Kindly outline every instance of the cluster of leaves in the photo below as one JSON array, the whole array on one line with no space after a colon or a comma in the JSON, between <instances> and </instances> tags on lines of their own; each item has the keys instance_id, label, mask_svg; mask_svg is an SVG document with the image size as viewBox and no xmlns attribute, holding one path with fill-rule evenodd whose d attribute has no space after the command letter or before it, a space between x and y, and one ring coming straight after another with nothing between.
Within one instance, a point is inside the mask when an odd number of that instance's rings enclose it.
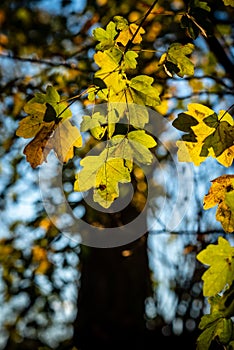
<instances>
[{"instance_id":1,"label":"cluster of leaves","mask_svg":"<svg viewBox=\"0 0 234 350\"><path fill-rule=\"evenodd\" d=\"M53 148L57 156L62 162L66 162L73 157L73 147L80 147L82 144L82 139L78 129L68 120L71 118L72 114L66 102L60 101L60 97L56 90L51 86L47 86L46 94L38 93L24 106L24 111L29 115L19 122L19 126L16 132L16 135L26 138L34 138L29 142L24 149L24 153L28 162L31 164L32 168L35 168L46 160L48 155Z\"/></svg>"},{"instance_id":2,"label":"cluster of leaves","mask_svg":"<svg viewBox=\"0 0 234 350\"><path fill-rule=\"evenodd\" d=\"M99 69L95 73L93 83L87 90L89 101L94 104L105 102L107 106L107 112L96 111L91 115L84 115L80 127L81 132L88 132L98 141L105 141L105 147L98 155L86 156L80 162L81 170L77 173L74 187L75 191L83 192L93 189L93 200L107 209L119 195L119 184L131 182L131 173L135 164L151 164L153 158L151 150L157 145L155 139L143 130L149 119L147 107L155 108L161 104L160 95L153 78L146 75L132 76L138 64L139 57L138 50L145 32L141 25L131 24L123 17L115 16L105 28L96 28L92 34L97 42L94 60ZM33 138L24 150L28 162L34 168L46 161L49 152L53 150L60 161L66 162L74 156L74 147L82 147L80 131L70 122L71 114L68 103L62 100L57 92L52 86L48 86L45 94L39 93L25 105L24 110L28 115L20 122L17 135L26 138ZM232 318L234 314L233 292L234 284L234 250L226 240L220 237L217 245L209 245L205 250L198 254L197 258L201 263L211 266L202 277L204 284L204 296L209 298L211 314L203 316L199 326L202 331L197 343L198 349L208 350L214 340L230 349L234 348L234 334ZM227 111L221 110L218 114L203 104L190 103L187 111L180 113L173 122L173 126L184 133L181 140L177 141L179 162L193 162L197 167L209 157L214 157L222 166L228 167L232 166L234 151L234 133L233 118ZM204 210L218 205L216 219L221 222L224 230L230 233L234 232L234 175L226 175L213 180L209 192L204 199ZM173 43L161 57L159 63L170 77L175 74L182 78L186 75L190 76L194 75L194 66L189 57L195 48L191 42L185 45ZM196 39L199 33L205 36L209 33L210 24L207 18L210 8L205 1L191 0L181 20L181 26L186 29L190 39ZM34 253L35 259L43 253L37 249ZM121 123L125 124L121 132L116 126Z\"/></svg>"},{"instance_id":3,"label":"cluster of leaves","mask_svg":"<svg viewBox=\"0 0 234 350\"><path fill-rule=\"evenodd\" d=\"M204 296L207 297L210 304L210 314L202 316L199 327L202 331L197 340L197 350L209 350L213 342L218 343L228 349L233 349L234 345L234 328L232 319L234 315L234 249L225 238L219 237L217 246L211 244L197 255L197 259L204 264L210 266L208 270L203 274L202 278L204 282L203 289ZM173 121L173 126L184 133L181 140L177 140L178 152L178 159L182 162L193 162L194 165L198 166L209 157L213 157L221 164L226 167L230 167L233 163L234 149L234 129L232 116L226 111L221 110L218 115L211 109L203 105L195 103L188 104L188 111L179 114L177 118ZM234 175L223 175L211 181L213 183L204 198L203 205L204 210L217 206L216 216L216 220L220 222L225 232L230 233L234 233Z\"/></svg>"},{"instance_id":4,"label":"cluster of leaves","mask_svg":"<svg viewBox=\"0 0 234 350\"><path fill-rule=\"evenodd\" d=\"M233 349L234 345L234 330L232 318L234 314L234 247L231 247L229 242L220 236L216 245L211 244L197 255L197 259L204 264L210 266L207 271L203 274L202 278L204 282L203 293L208 299L210 306L210 314L203 315L199 327L202 331L197 340L197 350L208 350L213 342L215 341L222 345L227 349Z\"/></svg>"},{"instance_id":5,"label":"cluster of leaves","mask_svg":"<svg viewBox=\"0 0 234 350\"><path fill-rule=\"evenodd\" d=\"M233 349L234 345L234 329L232 317L234 316L234 249L225 238L219 237L217 246L211 244L197 255L197 259L204 264L210 266L208 270L203 274L202 278L204 282L203 291L204 296L207 297L210 304L210 314L202 316L199 327L202 331L197 340L197 350L209 350L213 343L218 343L228 349ZM194 165L198 166L209 157L213 157L221 164L225 167L229 167L233 164L234 150L234 125L232 116L226 111L222 110L217 114L209 108L201 104L195 103L188 104L188 111L179 114L177 118L173 121L173 126L184 133L181 140L177 140L178 154L178 159L182 162L193 162ZM234 233L234 175L223 175L211 181L212 183L208 193L204 196L203 207L205 210L217 206L216 216L216 220L220 222L225 232Z\"/></svg>"}]
</instances>

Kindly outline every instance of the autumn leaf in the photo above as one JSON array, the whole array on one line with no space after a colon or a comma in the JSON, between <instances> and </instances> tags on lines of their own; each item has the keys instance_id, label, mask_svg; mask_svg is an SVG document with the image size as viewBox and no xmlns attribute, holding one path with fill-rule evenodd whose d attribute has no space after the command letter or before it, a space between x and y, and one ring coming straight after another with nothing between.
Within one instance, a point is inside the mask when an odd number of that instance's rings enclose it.
<instances>
[{"instance_id":1,"label":"autumn leaf","mask_svg":"<svg viewBox=\"0 0 234 350\"><path fill-rule=\"evenodd\" d=\"M137 130L128 133L127 137L124 135L117 135L112 138L111 142L115 147L111 148L112 155L118 156L122 158L128 162L128 168L133 169L131 164L134 160L138 164L144 164L148 165L152 163L153 156L149 149L155 147L157 144L153 137L147 134L146 134L144 130Z\"/></svg>"},{"instance_id":2,"label":"autumn leaf","mask_svg":"<svg viewBox=\"0 0 234 350\"><path fill-rule=\"evenodd\" d=\"M140 44L142 40L142 36L145 32L145 30L141 27L140 29L139 26L137 24L133 23L129 24L131 25L126 25L120 32L117 38L116 37L116 41L119 45L120 42L123 46L126 46L131 39L132 41L132 43L135 44ZM135 36L136 31L138 31L136 35ZM134 35L134 39L133 37Z\"/></svg>"},{"instance_id":3,"label":"autumn leaf","mask_svg":"<svg viewBox=\"0 0 234 350\"><path fill-rule=\"evenodd\" d=\"M203 206L205 210L206 210L218 205L216 213L216 219L222 224L223 228L226 232L230 232L230 233L234 231L234 175L223 175L213 180L212 179L212 184L207 195L205 195L204 200Z\"/></svg>"},{"instance_id":4,"label":"autumn leaf","mask_svg":"<svg viewBox=\"0 0 234 350\"><path fill-rule=\"evenodd\" d=\"M115 41L114 40L116 36L118 33L116 30L116 26L114 22L112 21L110 21L106 27L106 29L100 28L95 28L93 31L93 35L96 40L100 42L100 43L96 45L96 49L99 50L105 50L115 45Z\"/></svg>"},{"instance_id":5,"label":"autumn leaf","mask_svg":"<svg viewBox=\"0 0 234 350\"><path fill-rule=\"evenodd\" d=\"M50 151L51 150L46 148L47 143L55 128L55 124L56 123L52 122L51 123L47 123L47 125L43 125L42 127L31 142L26 145L23 152L26 156L27 161L29 162L32 168L35 168L41 164L45 161Z\"/></svg>"},{"instance_id":6,"label":"autumn leaf","mask_svg":"<svg viewBox=\"0 0 234 350\"><path fill-rule=\"evenodd\" d=\"M207 271L206 270L202 276L202 279L204 282L203 292L204 296L213 296L223 291L227 284L230 286L232 284L234 273L234 261L233 257L234 253L234 249L227 240L222 237L218 237L218 244L210 244L207 248L203 250L197 255L197 259L202 263L206 265L210 266Z\"/></svg>"},{"instance_id":7,"label":"autumn leaf","mask_svg":"<svg viewBox=\"0 0 234 350\"><path fill-rule=\"evenodd\" d=\"M82 138L79 131L77 127L73 125L72 124L69 120L67 120L62 123L58 125L53 134L49 139L47 144L46 145L46 149L50 151L50 150L54 150L59 160L64 163L68 162L69 159L73 158L74 154L74 147L78 148L82 146Z\"/></svg>"},{"instance_id":8,"label":"autumn leaf","mask_svg":"<svg viewBox=\"0 0 234 350\"><path fill-rule=\"evenodd\" d=\"M158 106L161 103L159 95L160 93L156 87L152 86L154 79L151 77L144 75L140 75L131 79L129 83L129 89L127 90L128 102L132 102L136 104L144 105L154 107Z\"/></svg>"},{"instance_id":9,"label":"autumn leaf","mask_svg":"<svg viewBox=\"0 0 234 350\"><path fill-rule=\"evenodd\" d=\"M108 127L104 125L102 125L107 123L107 118L104 116L99 113L101 112L97 112L92 115L93 116L87 116L89 115L83 116L83 118L81 123L80 130L83 132L87 131L91 130L90 131L94 138L95 138L98 140L102 139L102 138L104 135L107 128Z\"/></svg>"},{"instance_id":10,"label":"autumn leaf","mask_svg":"<svg viewBox=\"0 0 234 350\"><path fill-rule=\"evenodd\" d=\"M178 153L178 159L182 162L193 162L197 167L208 157L214 157L218 162L227 167L232 165L234 154L234 148L233 144L234 140L234 134L233 119L230 114L222 110L220 111L218 115L211 109L201 104L193 103L188 105L188 111L179 114L177 118L171 124L179 130L187 133L182 136L182 140L177 141Z\"/></svg>"},{"instance_id":11,"label":"autumn leaf","mask_svg":"<svg viewBox=\"0 0 234 350\"><path fill-rule=\"evenodd\" d=\"M191 54L192 53L194 49L194 45L190 43L183 45L179 43L172 43L166 53L163 54L160 59L159 64L164 66L166 73L171 77L174 73L181 77L185 76L186 75L190 76L194 74L194 66L192 62L187 56Z\"/></svg>"},{"instance_id":12,"label":"autumn leaf","mask_svg":"<svg viewBox=\"0 0 234 350\"><path fill-rule=\"evenodd\" d=\"M125 183L131 181L129 169L124 165L124 159L120 158L109 157L109 148L106 148L100 155L96 156L88 156L81 160L80 164L82 168L76 176L76 180L74 184L74 191L84 192L94 187L94 201L98 203L105 208L108 208L119 195L119 183Z\"/></svg>"},{"instance_id":13,"label":"autumn leaf","mask_svg":"<svg viewBox=\"0 0 234 350\"><path fill-rule=\"evenodd\" d=\"M35 168L43 163L47 158L49 152L53 149L61 162L66 162L73 157L73 147L80 147L82 144L82 139L77 128L73 126L68 119L70 118L72 114L66 102L61 102L60 97L56 90L51 86L48 86L46 90L46 94L38 93L25 105L24 110L28 115L22 120L19 123L18 129L16 131L16 135L26 138L34 138L25 147L23 151L27 160L33 168Z\"/></svg>"}]
</instances>

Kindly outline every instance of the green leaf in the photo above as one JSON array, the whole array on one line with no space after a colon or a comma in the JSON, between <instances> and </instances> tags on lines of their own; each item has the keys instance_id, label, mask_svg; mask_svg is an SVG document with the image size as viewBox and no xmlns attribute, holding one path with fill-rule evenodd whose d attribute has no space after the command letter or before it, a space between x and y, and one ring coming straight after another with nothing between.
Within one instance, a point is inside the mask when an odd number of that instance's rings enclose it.
<instances>
[{"instance_id":1,"label":"green leaf","mask_svg":"<svg viewBox=\"0 0 234 350\"><path fill-rule=\"evenodd\" d=\"M199 336L197 340L197 350L209 350L212 340L214 340L218 339L221 344L227 344L229 341L231 337L232 333L232 323L231 319L227 320L226 318L222 318L218 319L214 322L210 324L210 326L205 329Z\"/></svg>"},{"instance_id":2,"label":"green leaf","mask_svg":"<svg viewBox=\"0 0 234 350\"><path fill-rule=\"evenodd\" d=\"M19 125L16 131L16 135L21 137L28 138L33 138L42 127L44 122L44 117L46 110L46 106L47 105L35 102L33 103L27 103L24 107L24 111L30 115L22 119L19 123Z\"/></svg>"},{"instance_id":3,"label":"green leaf","mask_svg":"<svg viewBox=\"0 0 234 350\"><path fill-rule=\"evenodd\" d=\"M234 7L234 0L223 0L224 5L226 6L230 6Z\"/></svg>"},{"instance_id":4,"label":"green leaf","mask_svg":"<svg viewBox=\"0 0 234 350\"><path fill-rule=\"evenodd\" d=\"M112 143L115 147L112 148L112 151L115 156L121 157L126 160L132 163L133 159L137 164L144 164L148 165L152 163L153 157L152 153L149 150L149 148L155 147L157 143L152 136L146 134L144 130L133 131L128 133L127 138L123 135L117 135L112 138ZM131 165L129 166L131 169Z\"/></svg>"},{"instance_id":5,"label":"green leaf","mask_svg":"<svg viewBox=\"0 0 234 350\"><path fill-rule=\"evenodd\" d=\"M131 124L134 128L139 129L143 129L146 123L147 124L149 120L149 115L148 111L146 107L142 105L138 105L134 103L128 103L127 106L128 113L127 115L130 126Z\"/></svg>"},{"instance_id":6,"label":"green leaf","mask_svg":"<svg viewBox=\"0 0 234 350\"><path fill-rule=\"evenodd\" d=\"M192 103L188 105L188 110L173 121L173 126L182 131L186 129L188 133L182 136L182 141L177 141L178 151L178 157L179 161L193 162L197 167L208 157L214 157L218 162L227 167L231 165L233 161L234 152L233 141L234 136L233 133L234 132L233 119L231 115L225 111L221 110L217 116L215 112L202 104ZM186 115L188 115L188 124L187 126ZM194 118L198 122L195 124Z\"/></svg>"},{"instance_id":7,"label":"green leaf","mask_svg":"<svg viewBox=\"0 0 234 350\"><path fill-rule=\"evenodd\" d=\"M185 74L186 75L190 76L194 74L194 66L193 64L187 56L191 54L192 53L194 49L194 45L190 43L183 45L179 43L172 43L167 51L167 54L162 56L160 60L160 64L162 64L166 65L167 70L169 70L171 74L177 73L176 74L182 78ZM172 65L174 66L170 66L170 63L174 64ZM177 68L176 70L174 67L175 65Z\"/></svg>"},{"instance_id":8,"label":"green leaf","mask_svg":"<svg viewBox=\"0 0 234 350\"><path fill-rule=\"evenodd\" d=\"M100 43L96 45L96 49L99 50L106 50L114 46L115 45L115 41L114 40L116 36L118 33L116 30L116 26L114 22L111 21L106 27L106 30L102 28L97 28L93 30L93 35L96 40L100 42Z\"/></svg>"},{"instance_id":9,"label":"green leaf","mask_svg":"<svg viewBox=\"0 0 234 350\"><path fill-rule=\"evenodd\" d=\"M182 131L190 133L192 131L191 127L196 125L199 123L196 118L186 113L179 113L177 118L172 122L172 125L179 130Z\"/></svg>"},{"instance_id":10,"label":"green leaf","mask_svg":"<svg viewBox=\"0 0 234 350\"><path fill-rule=\"evenodd\" d=\"M210 10L212 9L208 6L207 2L202 1L198 0L192 0L190 4L191 8L200 8L208 12L212 11Z\"/></svg>"},{"instance_id":11,"label":"green leaf","mask_svg":"<svg viewBox=\"0 0 234 350\"><path fill-rule=\"evenodd\" d=\"M207 157L209 153L209 148L213 148L216 157L220 156L224 151L234 145L234 126L229 124L227 121L220 121L215 124L214 125L214 122L212 128L215 125L216 129L213 133L205 138L204 141L201 151L200 156ZM208 125L207 122L203 121Z\"/></svg>"},{"instance_id":12,"label":"green leaf","mask_svg":"<svg viewBox=\"0 0 234 350\"><path fill-rule=\"evenodd\" d=\"M113 19L116 24L116 28L119 30L123 30L129 27L127 26L129 25L127 20L124 17L120 16L114 16L114 18Z\"/></svg>"},{"instance_id":13,"label":"green leaf","mask_svg":"<svg viewBox=\"0 0 234 350\"><path fill-rule=\"evenodd\" d=\"M107 128L108 127L102 125L107 123L106 117L100 114L100 112L96 112L91 116L83 116L83 119L81 123L80 130L83 132L90 130L91 133L96 139L101 140L104 135Z\"/></svg>"},{"instance_id":14,"label":"green leaf","mask_svg":"<svg viewBox=\"0 0 234 350\"><path fill-rule=\"evenodd\" d=\"M159 96L159 92L156 88L152 86L154 79L151 77L144 75L140 75L131 79L130 83L129 81L129 86L131 90L130 93L130 97L132 98L132 102L136 104L145 105L154 107L158 106L161 102Z\"/></svg>"},{"instance_id":15,"label":"green leaf","mask_svg":"<svg viewBox=\"0 0 234 350\"><path fill-rule=\"evenodd\" d=\"M110 156L111 152L109 148L107 148L98 156L88 156L81 160L80 164L83 168L81 170L76 176L76 180L74 186L74 190L83 192L88 190L94 187L94 201L98 203L105 208L108 208L119 195L119 183L126 183L131 181L130 173L128 167L125 166L123 159Z\"/></svg>"},{"instance_id":16,"label":"green leaf","mask_svg":"<svg viewBox=\"0 0 234 350\"><path fill-rule=\"evenodd\" d=\"M210 266L206 272L202 275L202 279L204 282L203 292L204 296L211 296L215 295L220 292L225 288L227 284L230 285L232 284L234 273L234 261L233 256L234 252L234 248L230 246L229 242L225 239L219 236L217 245L211 244L197 255L197 259L202 263Z\"/></svg>"},{"instance_id":17,"label":"green leaf","mask_svg":"<svg viewBox=\"0 0 234 350\"><path fill-rule=\"evenodd\" d=\"M128 69L128 68L135 69L137 67L137 63L136 59L138 56L138 54L136 52L132 51L127 51L125 55L124 53L124 60L125 68Z\"/></svg>"}]
</instances>

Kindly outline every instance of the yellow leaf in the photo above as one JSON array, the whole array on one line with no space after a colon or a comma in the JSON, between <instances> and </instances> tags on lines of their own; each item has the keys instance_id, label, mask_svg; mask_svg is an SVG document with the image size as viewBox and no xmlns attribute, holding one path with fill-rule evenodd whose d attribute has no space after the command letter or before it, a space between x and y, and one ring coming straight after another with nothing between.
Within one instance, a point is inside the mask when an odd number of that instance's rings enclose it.
<instances>
[{"instance_id":1,"label":"yellow leaf","mask_svg":"<svg viewBox=\"0 0 234 350\"><path fill-rule=\"evenodd\" d=\"M188 111L180 114L176 121L177 121L176 126L179 130L186 131L190 130L190 134L184 135L183 141L177 141L178 153L178 160L182 162L193 162L197 167L208 157L214 157L218 162L228 168L232 164L234 155L234 147L232 145L225 149L226 143L217 156L214 151L221 148L222 142L226 142L220 136L218 128L221 124L230 127L233 131L233 119L230 114L222 110L221 110L217 116L213 110L203 105L195 103L188 104ZM191 122L190 126L182 124L186 119L186 115L188 115L188 121L192 119L196 122ZM207 121L207 117L211 117L211 120ZM212 116L215 115L213 123ZM208 139L210 143L206 143Z\"/></svg>"},{"instance_id":2,"label":"yellow leaf","mask_svg":"<svg viewBox=\"0 0 234 350\"><path fill-rule=\"evenodd\" d=\"M126 46L129 41L133 39L132 38L139 26L134 23L133 23L126 27L126 29L122 30L116 40L117 43L121 43L124 46ZM133 44L137 44L141 43L142 39L141 35L145 33L145 30L142 28L140 28L137 34L133 40Z\"/></svg>"},{"instance_id":3,"label":"yellow leaf","mask_svg":"<svg viewBox=\"0 0 234 350\"><path fill-rule=\"evenodd\" d=\"M16 135L22 137L26 138L30 138L34 137L37 133L43 126L45 124L46 124L43 120L46 109L46 105L40 103L34 102L36 103L27 103L24 108L24 111L30 115L26 117L19 122L19 126L17 130L16 131Z\"/></svg>"},{"instance_id":4,"label":"yellow leaf","mask_svg":"<svg viewBox=\"0 0 234 350\"><path fill-rule=\"evenodd\" d=\"M59 124L59 125L55 130L53 134L49 139L47 144L46 147L47 150L54 150L57 156L60 161L65 163L74 156L74 147L81 147L82 145L82 138L78 129L74 126L73 126L69 120L65 120L64 122Z\"/></svg>"},{"instance_id":5,"label":"yellow leaf","mask_svg":"<svg viewBox=\"0 0 234 350\"><path fill-rule=\"evenodd\" d=\"M112 203L119 195L119 183L126 183L131 181L129 169L125 166L124 159L121 158L109 157L110 149L108 148L103 151L99 156L88 156L81 160L80 165L83 167L80 171L76 176L76 180L74 184L74 190L82 192L94 188L94 196L93 194L94 201L98 203L105 208L109 208Z\"/></svg>"},{"instance_id":6,"label":"yellow leaf","mask_svg":"<svg viewBox=\"0 0 234 350\"><path fill-rule=\"evenodd\" d=\"M216 213L216 219L221 222L223 227L226 232L234 232L234 175L223 175L211 181L212 184L207 195L205 195L204 200L203 206L205 210L209 209L217 205L218 207Z\"/></svg>"}]
</instances>

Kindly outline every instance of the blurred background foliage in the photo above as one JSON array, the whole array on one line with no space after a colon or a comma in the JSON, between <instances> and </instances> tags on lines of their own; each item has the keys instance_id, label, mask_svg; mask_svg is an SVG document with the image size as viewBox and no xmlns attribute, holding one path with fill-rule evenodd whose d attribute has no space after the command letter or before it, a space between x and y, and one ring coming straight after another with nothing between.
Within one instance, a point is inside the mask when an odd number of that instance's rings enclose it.
<instances>
[{"instance_id":1,"label":"blurred background foliage","mask_svg":"<svg viewBox=\"0 0 234 350\"><path fill-rule=\"evenodd\" d=\"M98 26L104 26L116 15L122 15L131 22L139 21L150 6L152 1L78 0L2 0L0 6L0 155L0 198L1 214L0 237L0 349L92 349L97 346L114 349L121 348L154 348L161 340L165 349L176 345L183 349L195 349L195 341L198 333L197 326L201 317L208 307L203 299L201 279L204 268L196 260L196 254L208 244L216 241L218 233L231 240L231 234L227 237L215 219L215 211L203 212L202 199L208 188L210 180L233 169L224 169L213 160L207 162L198 168L193 167L192 200L187 204L188 209L176 233L165 231L165 223L171 209L166 209L160 221L155 214L161 205L160 198L164 195L174 203L176 195L172 179L174 175L174 164L170 154L162 145L155 150L161 171L152 175L155 187L154 204L148 218L151 230L138 240L125 246L108 249L88 247L62 234L52 223L43 206L38 184L38 170L31 169L22 152L26 141L15 136L19 120L24 117L23 106L36 92L44 92L48 84L52 84L64 98L69 98L85 90L93 81L93 76L97 67L93 60L96 42L92 39L92 30ZM211 9L209 16L213 37L199 35L194 42L196 48L191 58L196 68L194 77L169 77L158 64L161 56L172 42L189 43L191 39L180 25L181 15L186 9L188 1L176 0L161 0L143 25L145 30L139 66L134 74L146 74L153 77L161 92L162 103L156 110L171 122L179 112L186 110L189 102L202 103L215 110L228 109L233 103L233 8L224 6L222 1L207 1ZM120 214L103 214L87 205L80 194L73 194L74 175L79 161L95 143L91 135L82 149L77 150L77 157L64 166L63 177L64 191L75 214L96 226L114 226L128 221L141 211L146 199L146 180L139 170L135 171L133 178L135 193L131 204ZM89 103L85 96L71 106L76 122ZM169 184L164 188L162 180L162 174Z\"/></svg>"}]
</instances>

